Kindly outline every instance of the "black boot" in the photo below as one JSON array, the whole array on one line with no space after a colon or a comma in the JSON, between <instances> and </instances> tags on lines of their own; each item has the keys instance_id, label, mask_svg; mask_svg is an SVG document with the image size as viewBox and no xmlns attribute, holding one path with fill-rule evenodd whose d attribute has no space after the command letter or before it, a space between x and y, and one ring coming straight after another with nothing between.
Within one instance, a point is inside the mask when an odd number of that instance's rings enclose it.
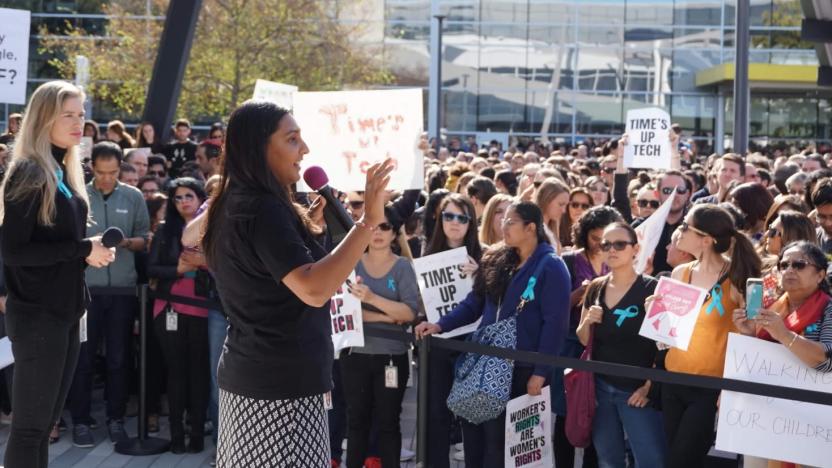
<instances>
[{"instance_id":1,"label":"black boot","mask_svg":"<svg viewBox=\"0 0 832 468\"><path fill-rule=\"evenodd\" d=\"M182 454L186 452L185 439L184 435L184 431L180 424L175 428L173 423L171 426L171 440L170 451L175 454Z\"/></svg>"}]
</instances>

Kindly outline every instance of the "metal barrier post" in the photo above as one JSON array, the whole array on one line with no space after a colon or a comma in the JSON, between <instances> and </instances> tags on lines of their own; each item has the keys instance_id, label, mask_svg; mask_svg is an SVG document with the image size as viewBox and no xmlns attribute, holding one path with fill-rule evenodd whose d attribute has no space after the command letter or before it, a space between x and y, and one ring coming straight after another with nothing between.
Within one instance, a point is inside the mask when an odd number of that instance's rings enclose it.
<instances>
[{"instance_id":1,"label":"metal barrier post","mask_svg":"<svg viewBox=\"0 0 832 468\"><path fill-rule=\"evenodd\" d=\"M431 336L427 336L421 339L421 345L419 349L419 375L417 393L417 463L416 468L427 467L427 436L428 414L428 381L429 359L430 346L432 338Z\"/></svg>"},{"instance_id":2,"label":"metal barrier post","mask_svg":"<svg viewBox=\"0 0 832 468\"><path fill-rule=\"evenodd\" d=\"M148 331L147 322L148 288L146 284L138 285L140 311L139 316L140 329L139 338L139 353L140 357L139 364L140 370L138 404L138 434L136 438L131 438L116 444L114 449L117 453L136 456L154 455L167 452L170 444L168 440L155 437L148 437L147 428L146 395L147 361L147 335Z\"/></svg>"}]
</instances>

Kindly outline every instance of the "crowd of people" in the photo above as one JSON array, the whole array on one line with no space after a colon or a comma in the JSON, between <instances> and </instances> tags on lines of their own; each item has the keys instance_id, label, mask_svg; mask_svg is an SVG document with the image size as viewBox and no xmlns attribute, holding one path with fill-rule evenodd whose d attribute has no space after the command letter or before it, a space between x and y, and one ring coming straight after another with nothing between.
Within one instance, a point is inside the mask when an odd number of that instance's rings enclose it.
<instances>
[{"instance_id":1,"label":"crowd of people","mask_svg":"<svg viewBox=\"0 0 832 468\"><path fill-rule=\"evenodd\" d=\"M564 145L536 142L504 148L498 143L459 138L425 144L425 185L422 190L388 191L383 221L374 228L369 246L358 263L348 291L361 301L366 329L402 330L414 325L417 338L453 330L480 320L480 329L517 313L517 349L577 358L591 342L595 360L717 377L722 377L728 333L735 332L782 344L805 364L822 372L832 372L832 304L827 274L832 245L832 152L829 148L781 149L744 154L705 154L674 125L670 171L632 170L623 165L627 138ZM95 141L88 159L83 162L90 218L84 238L98 235L111 226L125 232L110 264L85 269L92 296L86 315L87 331L65 404L75 446L94 447L91 401L96 374L105 382L107 434L114 443L128 438L124 422L135 385L135 323L140 312L152 320L148 374L149 431L158 432L160 415L168 414L172 453L203 452L206 427L211 428L216 445L221 390L217 385L217 369L229 323L224 311L156 299L141 311L135 297L112 292L146 283L156 291L215 302L223 298L200 242L200 221L219 191L226 128L216 123L199 143L192 140L191 124L184 118L173 123L174 140L163 144L151 122L140 123L132 136L121 121L109 122L104 133L94 121L86 121L82 133ZM583 467L701 467L713 443L719 391L597 375L592 444L581 452ZM413 455L403 448L400 417L410 367L407 343L367 336L364 346L343 350L333 367L332 409L328 412L331 465L341 466L346 437L346 467L393 467ZM477 425L457 418L446 408L458 353L436 348L429 356L428 467L448 467L453 457L472 467L503 467L504 415ZM663 349L638 333L661 275L709 290L688 349ZM426 322L412 259L463 247L469 258L460 268L475 279L472 293L437 323ZM551 385L556 467L572 467L577 453L566 436L563 370L516 362L511 395L534 394ZM644 272L636 271L636 258L642 247L635 229L669 200L670 208L661 236ZM308 226L328 251L334 247L315 195L297 193L294 201L309 208ZM748 319L744 307L747 279L760 278L765 286L764 307L756 318ZM0 164L5 172L23 116L11 115L7 132L0 137ZM356 222L364 216L365 192L335 193ZM4 412L8 414L12 393L11 370L6 368ZM540 294L530 303L524 296L534 271ZM745 456L745 466L765 466L768 461ZM55 420L50 440L60 439L62 420ZM3 243L18 226L3 224ZM450 450L459 441L463 450Z\"/></svg>"}]
</instances>

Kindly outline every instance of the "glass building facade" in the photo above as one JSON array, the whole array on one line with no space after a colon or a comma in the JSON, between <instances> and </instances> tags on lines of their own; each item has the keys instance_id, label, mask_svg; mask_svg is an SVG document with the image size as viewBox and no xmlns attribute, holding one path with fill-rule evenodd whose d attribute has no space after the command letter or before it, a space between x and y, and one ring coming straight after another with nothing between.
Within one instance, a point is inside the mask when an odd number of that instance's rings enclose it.
<instances>
[{"instance_id":1,"label":"glass building facade","mask_svg":"<svg viewBox=\"0 0 832 468\"><path fill-rule=\"evenodd\" d=\"M442 30L442 126L451 135L539 136L543 134L569 142L620 135L624 129L624 117L629 109L651 106L664 107L689 135L711 148L721 127L730 139L732 120L731 81L696 84L704 71L733 62L735 0L435 0L445 18ZM331 0L341 12L362 11L354 17L344 13L342 20L367 24L362 41L378 51L379 57L395 78L391 86L428 88L430 64L430 39L432 5L430 0ZM827 141L831 138L832 92L809 83L757 83L752 80L751 136L756 142L803 142L815 139ZM750 57L752 64L817 67L818 61L813 45L800 41L801 0L751 0L752 49ZM107 18L100 11L99 1L4 0L4 6L32 10L33 32L46 23L57 35L66 20L92 31L105 31ZM33 33L30 54L30 89L55 76L44 54L38 50L38 36ZM162 21L164 13L136 1L137 20ZM94 117L100 121L122 116L101 103L94 103ZM364 8L339 8L337 3L359 1ZM3 119L18 106L0 107Z\"/></svg>"}]
</instances>

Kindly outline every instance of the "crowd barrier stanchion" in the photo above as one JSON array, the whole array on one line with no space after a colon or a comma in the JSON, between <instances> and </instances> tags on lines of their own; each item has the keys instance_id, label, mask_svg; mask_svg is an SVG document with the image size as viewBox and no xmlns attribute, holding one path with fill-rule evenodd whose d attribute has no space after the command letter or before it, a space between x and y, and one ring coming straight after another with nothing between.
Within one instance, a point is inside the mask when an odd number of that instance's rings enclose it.
<instances>
[{"instance_id":1,"label":"crowd barrier stanchion","mask_svg":"<svg viewBox=\"0 0 832 468\"><path fill-rule=\"evenodd\" d=\"M418 352L419 374L417 392L417 461L416 468L427 467L427 436L428 414L428 374L429 358L431 338L428 337L422 341Z\"/></svg>"},{"instance_id":2,"label":"crowd barrier stanchion","mask_svg":"<svg viewBox=\"0 0 832 468\"><path fill-rule=\"evenodd\" d=\"M138 286L139 302L140 307L139 320L140 327L139 338L139 381L138 410L138 432L137 437L128 439L117 443L114 448L115 452L126 455L139 456L144 456L160 454L168 451L170 443L168 440L156 437L149 437L147 431L146 387L147 371L147 322L148 286L144 284Z\"/></svg>"}]
</instances>

